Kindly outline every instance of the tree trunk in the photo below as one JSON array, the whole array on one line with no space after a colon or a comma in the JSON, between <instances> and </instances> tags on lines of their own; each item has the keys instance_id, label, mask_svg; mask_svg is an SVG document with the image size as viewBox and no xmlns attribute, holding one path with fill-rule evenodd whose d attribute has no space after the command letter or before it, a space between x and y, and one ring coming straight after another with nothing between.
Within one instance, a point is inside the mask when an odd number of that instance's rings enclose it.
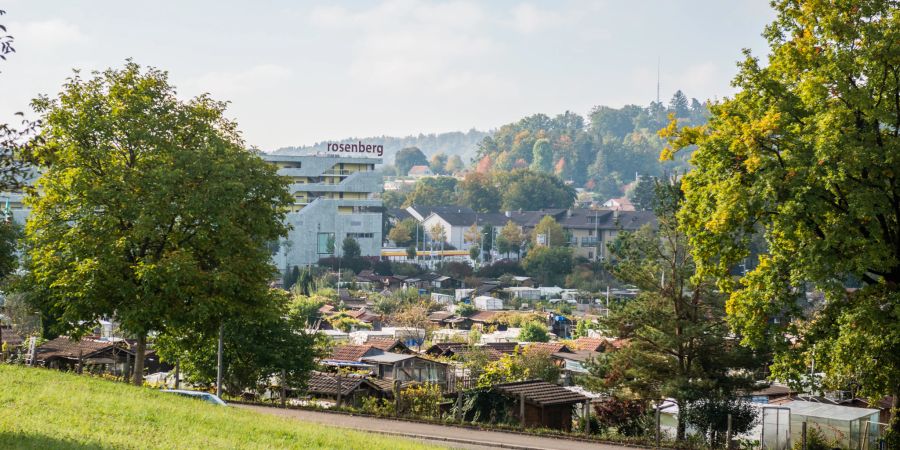
<instances>
[{"instance_id":1,"label":"tree trunk","mask_svg":"<svg viewBox=\"0 0 900 450\"><path fill-rule=\"evenodd\" d=\"M133 384L137 386L142 386L143 382L143 376L146 347L146 333L138 335L135 351L135 356L133 376Z\"/></svg>"},{"instance_id":2,"label":"tree trunk","mask_svg":"<svg viewBox=\"0 0 900 450\"><path fill-rule=\"evenodd\" d=\"M678 408L677 421L676 441L682 441L685 439L686 429L685 419L684 417L686 413L683 402L677 401L676 404Z\"/></svg>"},{"instance_id":3,"label":"tree trunk","mask_svg":"<svg viewBox=\"0 0 900 450\"><path fill-rule=\"evenodd\" d=\"M891 416L889 428L895 436L900 436L900 386L897 386L892 394L893 398L891 404Z\"/></svg>"}]
</instances>

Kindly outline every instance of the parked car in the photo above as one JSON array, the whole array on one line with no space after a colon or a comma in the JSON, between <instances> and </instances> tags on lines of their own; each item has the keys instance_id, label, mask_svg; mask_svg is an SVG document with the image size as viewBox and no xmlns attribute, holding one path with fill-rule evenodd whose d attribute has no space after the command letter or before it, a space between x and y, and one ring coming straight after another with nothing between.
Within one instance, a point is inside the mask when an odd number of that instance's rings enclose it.
<instances>
[{"instance_id":1,"label":"parked car","mask_svg":"<svg viewBox=\"0 0 900 450\"><path fill-rule=\"evenodd\" d=\"M205 392L185 390L168 390L162 390L162 392L171 393L182 396L196 399L201 400L217 405L223 406L227 406L227 403L225 402L217 396L213 394Z\"/></svg>"}]
</instances>

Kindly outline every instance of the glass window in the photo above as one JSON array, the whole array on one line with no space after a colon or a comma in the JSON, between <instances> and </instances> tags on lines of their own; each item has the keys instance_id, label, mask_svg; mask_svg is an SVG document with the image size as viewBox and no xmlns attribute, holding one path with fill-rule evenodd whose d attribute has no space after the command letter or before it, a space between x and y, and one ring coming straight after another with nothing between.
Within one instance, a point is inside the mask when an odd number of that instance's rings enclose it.
<instances>
[{"instance_id":1,"label":"glass window","mask_svg":"<svg viewBox=\"0 0 900 450\"><path fill-rule=\"evenodd\" d=\"M328 247L328 242L334 238L334 233L330 233L326 232L324 233L320 232L317 236L317 254L326 254L330 253Z\"/></svg>"}]
</instances>

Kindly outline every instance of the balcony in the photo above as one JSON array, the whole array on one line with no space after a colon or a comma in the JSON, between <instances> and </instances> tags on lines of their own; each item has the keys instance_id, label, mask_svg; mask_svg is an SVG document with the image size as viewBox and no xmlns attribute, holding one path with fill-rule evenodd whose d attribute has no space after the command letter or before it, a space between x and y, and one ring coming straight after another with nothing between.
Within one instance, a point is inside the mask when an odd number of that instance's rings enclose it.
<instances>
[{"instance_id":1,"label":"balcony","mask_svg":"<svg viewBox=\"0 0 900 450\"><path fill-rule=\"evenodd\" d=\"M594 247L598 246L601 242L600 240L595 237L585 237L581 239L581 246L584 247Z\"/></svg>"}]
</instances>

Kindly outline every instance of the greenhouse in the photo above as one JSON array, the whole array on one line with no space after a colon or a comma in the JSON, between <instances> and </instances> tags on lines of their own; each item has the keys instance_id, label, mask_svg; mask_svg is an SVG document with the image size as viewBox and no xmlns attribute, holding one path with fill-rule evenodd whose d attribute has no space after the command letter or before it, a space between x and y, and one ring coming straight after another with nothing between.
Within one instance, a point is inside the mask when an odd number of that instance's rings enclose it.
<instances>
[{"instance_id":1,"label":"greenhouse","mask_svg":"<svg viewBox=\"0 0 900 450\"><path fill-rule=\"evenodd\" d=\"M804 401L793 401L782 405L790 410L790 420L791 438L793 442L801 442L802 422L807 422L807 429L818 429L827 441L834 441L843 448L859 450L872 448L871 443L878 439L879 429L878 424L879 410L873 409L850 407L823 403ZM870 445L866 445L866 440Z\"/></svg>"}]
</instances>

